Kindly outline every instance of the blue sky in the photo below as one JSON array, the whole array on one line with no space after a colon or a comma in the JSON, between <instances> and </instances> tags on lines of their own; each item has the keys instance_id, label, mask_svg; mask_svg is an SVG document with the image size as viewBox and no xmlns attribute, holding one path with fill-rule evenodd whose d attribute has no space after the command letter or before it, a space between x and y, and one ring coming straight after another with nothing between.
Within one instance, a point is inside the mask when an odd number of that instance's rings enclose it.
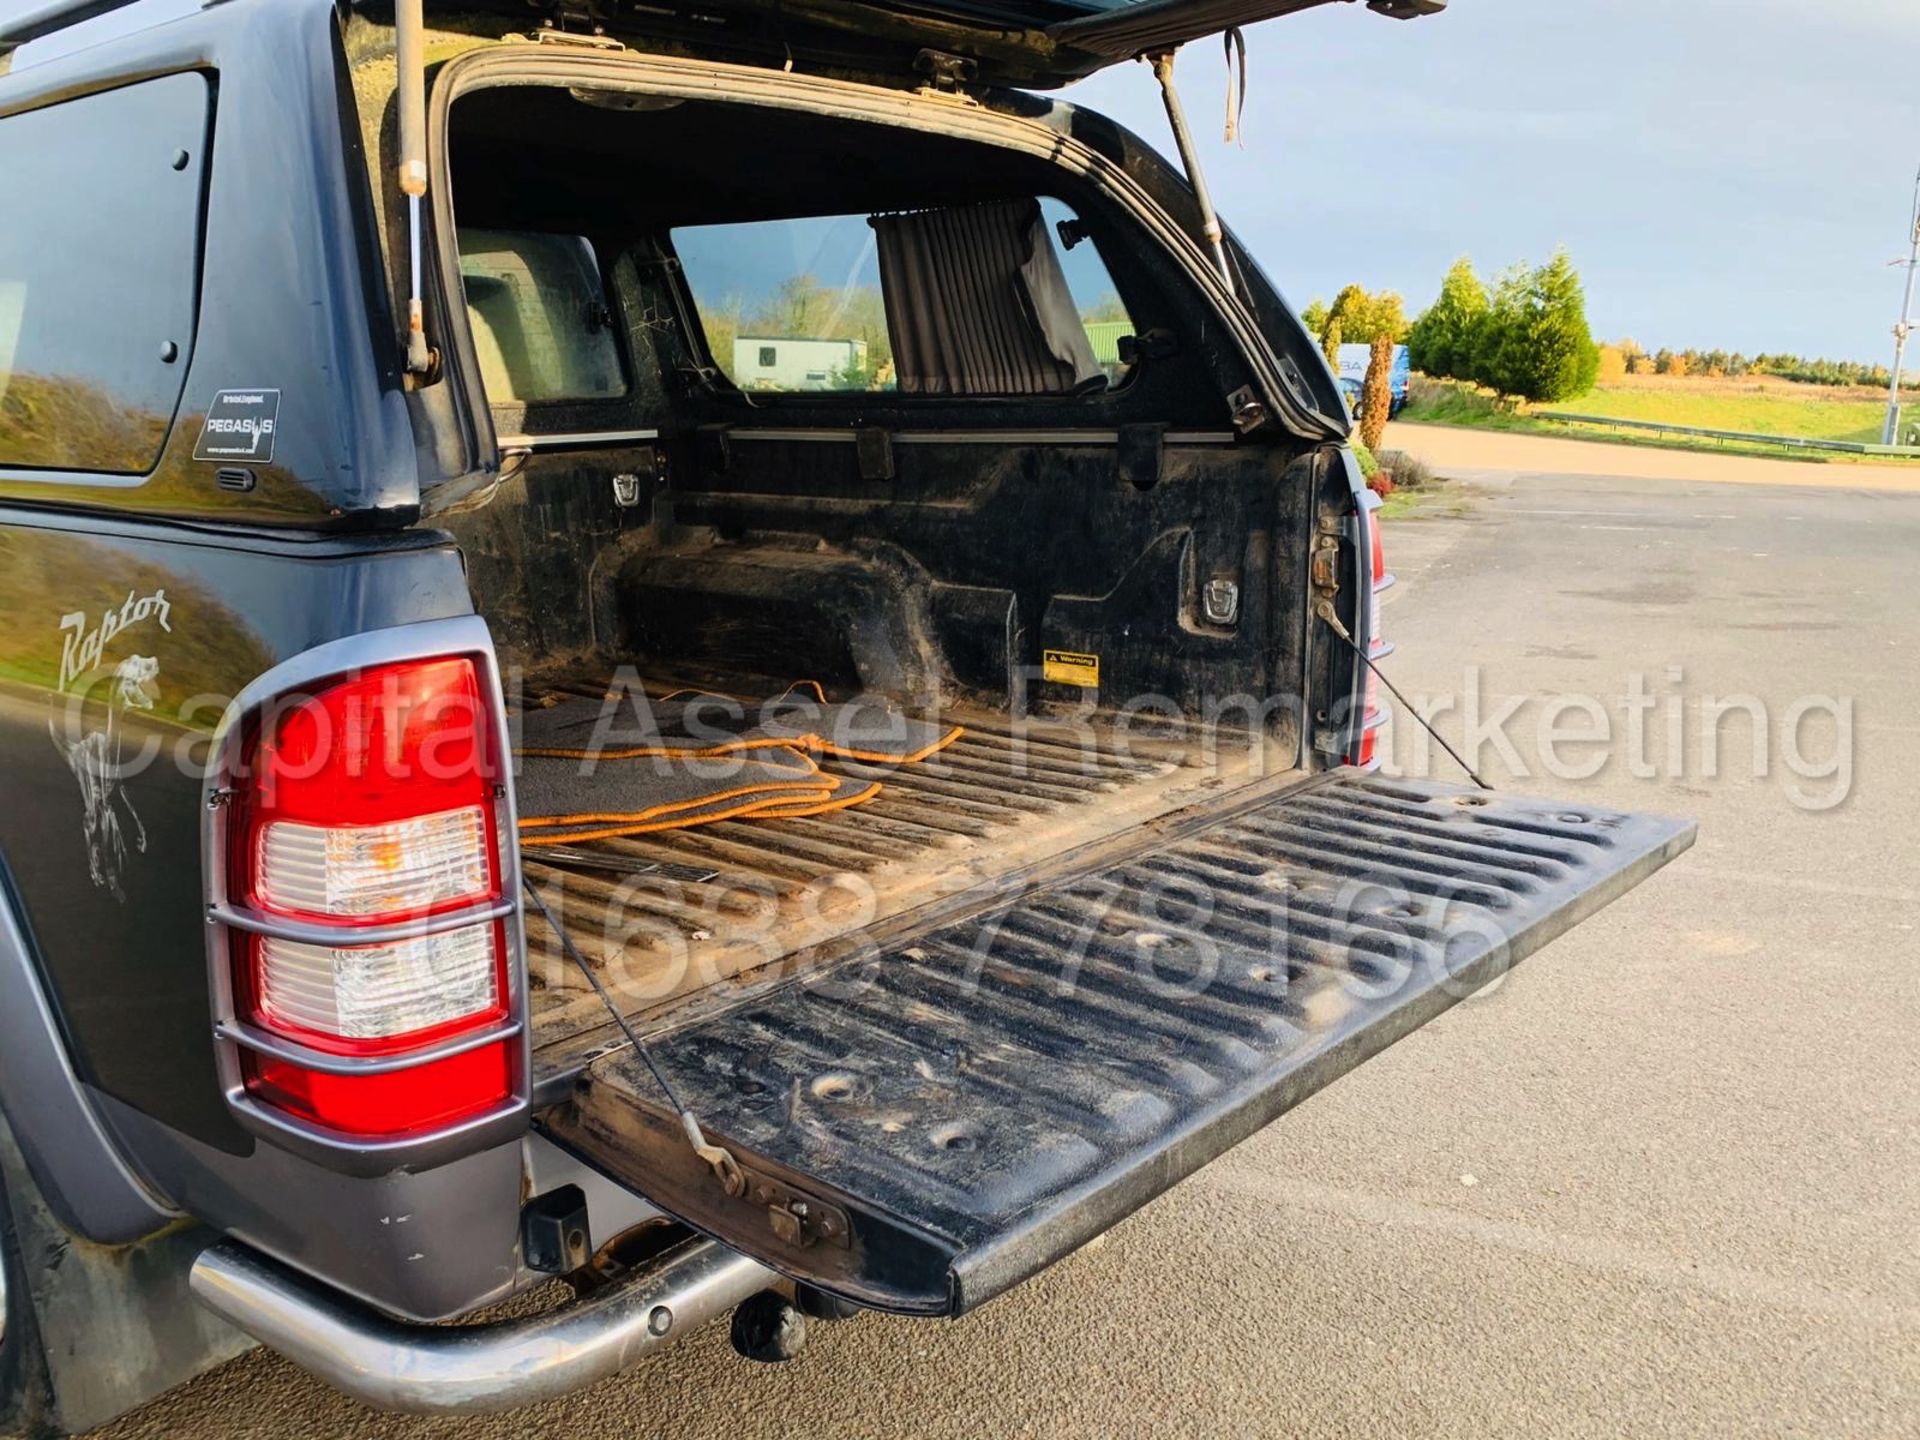
<instances>
[{"instance_id":1,"label":"blue sky","mask_svg":"<svg viewBox=\"0 0 1920 1440\"><path fill-rule=\"evenodd\" d=\"M1660 346L1765 350L1889 362L1903 274L1885 263L1904 252L1914 176L1920 165L1920 0L1454 0L1442 16L1392 23L1355 5L1336 5L1252 27L1244 150L1222 143L1226 70L1218 42L1197 42L1181 53L1177 75L1220 209L1297 307L1350 281L1403 291L1413 311L1428 303L1452 259L1469 253L1484 274L1567 247L1584 276L1595 333ZM1126 65L1070 88L1064 97L1110 114L1170 152L1157 92L1144 65Z\"/></svg>"}]
</instances>

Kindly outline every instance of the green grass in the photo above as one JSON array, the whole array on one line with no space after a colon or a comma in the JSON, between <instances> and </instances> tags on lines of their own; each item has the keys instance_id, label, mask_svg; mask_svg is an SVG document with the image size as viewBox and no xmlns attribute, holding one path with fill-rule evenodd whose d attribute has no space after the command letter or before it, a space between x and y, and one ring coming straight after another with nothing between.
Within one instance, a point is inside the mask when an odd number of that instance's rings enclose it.
<instances>
[{"instance_id":1,"label":"green grass","mask_svg":"<svg viewBox=\"0 0 1920 1440\"><path fill-rule=\"evenodd\" d=\"M1649 385L1629 382L1600 388L1550 409L1594 416L1789 437L1878 442L1885 413L1882 404L1776 382L1759 387L1735 381L1702 378ZM1801 451L1789 446L1615 431L1545 421L1518 410L1467 384L1418 378L1402 418L1409 421L1521 432L1598 442L1763 458L1792 458L1811 463L1889 463L1890 457Z\"/></svg>"},{"instance_id":2,"label":"green grass","mask_svg":"<svg viewBox=\"0 0 1920 1440\"><path fill-rule=\"evenodd\" d=\"M1433 486L1416 489L1398 489L1384 498L1376 515L1383 520L1442 517L1456 517L1467 514L1471 507L1469 497L1450 484L1444 487Z\"/></svg>"},{"instance_id":3,"label":"green grass","mask_svg":"<svg viewBox=\"0 0 1920 1440\"><path fill-rule=\"evenodd\" d=\"M1879 443L1886 412L1883 403L1822 397L1811 387L1795 387L1812 393L1784 393L1774 387L1744 393L1716 388L1602 387L1554 409L1613 418L1760 434Z\"/></svg>"},{"instance_id":4,"label":"green grass","mask_svg":"<svg viewBox=\"0 0 1920 1440\"><path fill-rule=\"evenodd\" d=\"M1415 382L1400 418L1413 422L1470 426L1481 428L1539 431L1551 428L1508 410L1492 395L1462 383L1421 380Z\"/></svg>"}]
</instances>

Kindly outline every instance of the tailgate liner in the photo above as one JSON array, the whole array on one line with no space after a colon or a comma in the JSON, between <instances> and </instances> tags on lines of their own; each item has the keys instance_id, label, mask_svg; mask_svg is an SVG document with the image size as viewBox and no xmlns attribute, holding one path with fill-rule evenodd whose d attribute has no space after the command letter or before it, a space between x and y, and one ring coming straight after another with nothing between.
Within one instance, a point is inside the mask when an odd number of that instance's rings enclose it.
<instances>
[{"instance_id":1,"label":"tailgate liner","mask_svg":"<svg viewBox=\"0 0 1920 1440\"><path fill-rule=\"evenodd\" d=\"M1692 844L1692 822L1342 772L1324 784L1260 803L1147 853L1009 898L847 958L648 1042L687 1104L747 1168L747 1193L731 1197L692 1153L637 1058L625 1051L595 1061L567 1104L542 1118L552 1134L684 1220L792 1276L865 1305L906 1313L960 1314L1044 1268L1616 897Z\"/></svg>"}]
</instances>

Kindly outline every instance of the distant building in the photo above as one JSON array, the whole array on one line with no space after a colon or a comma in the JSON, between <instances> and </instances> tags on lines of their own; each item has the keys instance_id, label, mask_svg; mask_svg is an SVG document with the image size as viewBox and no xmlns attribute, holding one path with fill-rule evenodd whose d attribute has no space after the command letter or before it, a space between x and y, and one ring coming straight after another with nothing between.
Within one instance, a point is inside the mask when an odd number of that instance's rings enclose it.
<instances>
[{"instance_id":1,"label":"distant building","mask_svg":"<svg viewBox=\"0 0 1920 1440\"><path fill-rule=\"evenodd\" d=\"M740 388L788 391L826 390L845 387L845 377L850 370L866 370L868 347L864 340L785 336L740 336L734 340L732 379Z\"/></svg>"}]
</instances>

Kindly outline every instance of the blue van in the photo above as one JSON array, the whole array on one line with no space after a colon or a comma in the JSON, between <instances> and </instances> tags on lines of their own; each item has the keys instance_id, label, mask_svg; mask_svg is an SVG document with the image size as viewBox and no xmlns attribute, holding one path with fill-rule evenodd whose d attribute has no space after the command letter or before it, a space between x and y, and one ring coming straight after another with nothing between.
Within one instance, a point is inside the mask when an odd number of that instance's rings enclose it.
<instances>
[{"instance_id":1,"label":"blue van","mask_svg":"<svg viewBox=\"0 0 1920 1440\"><path fill-rule=\"evenodd\" d=\"M1338 374L1342 392L1357 419L1361 410L1361 398L1372 347L1364 343L1352 343L1339 346ZM1397 416L1404 407L1409 396L1410 364L1407 345L1397 343L1394 347L1390 381L1390 418Z\"/></svg>"}]
</instances>

